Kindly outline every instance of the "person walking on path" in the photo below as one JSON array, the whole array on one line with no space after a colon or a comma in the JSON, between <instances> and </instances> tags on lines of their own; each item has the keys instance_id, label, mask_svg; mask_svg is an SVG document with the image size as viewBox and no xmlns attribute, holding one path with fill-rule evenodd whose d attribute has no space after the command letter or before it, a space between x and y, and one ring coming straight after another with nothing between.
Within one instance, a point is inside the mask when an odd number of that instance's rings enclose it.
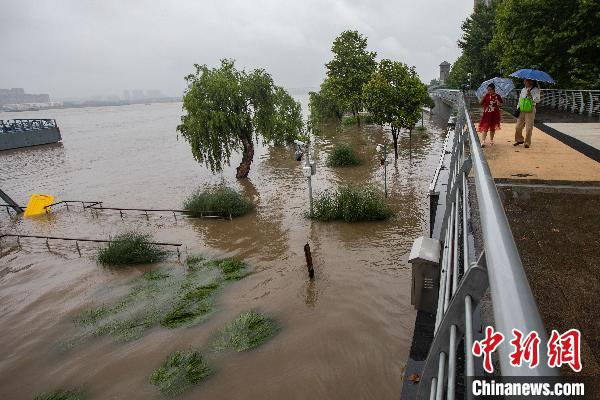
<instances>
[{"instance_id":1,"label":"person walking on path","mask_svg":"<svg viewBox=\"0 0 600 400\"><path fill-rule=\"evenodd\" d=\"M503 102L502 97L495 92L495 83L490 83L487 87L487 91L480 103L483 107L483 113L477 129L482 135L482 147L486 147L486 138L489 130L490 136L490 145L494 145L494 137L496 130L500 129L500 106Z\"/></svg>"},{"instance_id":2,"label":"person walking on path","mask_svg":"<svg viewBox=\"0 0 600 400\"><path fill-rule=\"evenodd\" d=\"M523 143L525 148L529 148L531 145L531 139L536 109L536 105L540 100L540 89L535 85L533 80L525 79L524 82L524 87L521 91L519 98L519 114L515 130L515 143L512 145L517 146ZM525 128L526 134L525 139L523 136L523 128Z\"/></svg>"}]
</instances>

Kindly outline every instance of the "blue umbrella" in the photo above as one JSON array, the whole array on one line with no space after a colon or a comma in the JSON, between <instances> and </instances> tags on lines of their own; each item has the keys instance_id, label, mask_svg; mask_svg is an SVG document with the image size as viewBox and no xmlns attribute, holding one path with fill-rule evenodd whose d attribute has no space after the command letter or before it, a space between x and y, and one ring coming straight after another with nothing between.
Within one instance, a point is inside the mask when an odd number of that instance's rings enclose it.
<instances>
[{"instance_id":1,"label":"blue umbrella","mask_svg":"<svg viewBox=\"0 0 600 400\"><path fill-rule=\"evenodd\" d=\"M511 79L505 78L496 77L491 79L484 81L476 91L476 94L479 100L481 100L485 94L487 87L490 83L494 83L495 87L495 92L503 98L505 98L515 87Z\"/></svg>"},{"instance_id":2,"label":"blue umbrella","mask_svg":"<svg viewBox=\"0 0 600 400\"><path fill-rule=\"evenodd\" d=\"M550 83L555 83L554 79L547 73L543 71L532 69L521 69L509 75L512 77L527 79Z\"/></svg>"}]
</instances>

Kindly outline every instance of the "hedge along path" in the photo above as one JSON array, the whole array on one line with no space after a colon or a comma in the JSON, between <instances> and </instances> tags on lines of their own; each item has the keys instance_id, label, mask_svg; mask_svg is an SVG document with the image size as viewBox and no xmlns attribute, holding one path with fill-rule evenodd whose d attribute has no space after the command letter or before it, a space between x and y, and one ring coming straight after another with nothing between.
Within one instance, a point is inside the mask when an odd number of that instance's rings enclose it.
<instances>
[{"instance_id":1,"label":"hedge along path","mask_svg":"<svg viewBox=\"0 0 600 400\"><path fill-rule=\"evenodd\" d=\"M197 256L191 256L186 259L187 270L183 273L175 269L156 268L148 271L138 278L129 293L114 304L105 304L85 310L75 318L75 322L81 329L74 339L67 343L67 347L71 347L88 338L96 336L112 336L118 341L126 341L138 339L149 329L159 326L170 329L198 324L207 318L214 309L214 296L229 281L242 279L248 272L248 265L242 261L230 259L212 260Z\"/></svg>"}]
</instances>

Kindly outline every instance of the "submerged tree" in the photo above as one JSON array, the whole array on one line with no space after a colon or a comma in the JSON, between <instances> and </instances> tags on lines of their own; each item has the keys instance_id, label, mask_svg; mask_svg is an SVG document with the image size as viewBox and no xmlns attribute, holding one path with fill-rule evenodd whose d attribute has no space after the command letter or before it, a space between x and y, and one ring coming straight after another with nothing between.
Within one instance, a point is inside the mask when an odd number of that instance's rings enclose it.
<instances>
[{"instance_id":1,"label":"submerged tree","mask_svg":"<svg viewBox=\"0 0 600 400\"><path fill-rule=\"evenodd\" d=\"M272 77L264 70L258 69L248 72L236 69L233 60L223 59L219 68L195 65L196 72L185 77L188 86L182 102L185 112L177 129L190 144L194 158L209 167L213 173L222 171L224 165L229 165L232 153L241 150L243 159L237 169L236 177L239 179L248 177L254 154L254 142L260 137L267 143L281 144L294 138L301 132L303 125L299 104L282 88L274 85Z\"/></svg>"},{"instance_id":2,"label":"submerged tree","mask_svg":"<svg viewBox=\"0 0 600 400\"><path fill-rule=\"evenodd\" d=\"M367 38L356 31L343 31L335 40L331 49L334 55L333 59L326 64L327 72L327 80L333 95L343 106L345 110L350 110L360 126L360 118L358 113L362 110L362 93L363 85L370 79L371 73L376 69L375 52L367 51Z\"/></svg>"},{"instance_id":3,"label":"submerged tree","mask_svg":"<svg viewBox=\"0 0 600 400\"><path fill-rule=\"evenodd\" d=\"M342 118L344 110L343 111L343 106L339 100L338 101L332 91L330 81L326 79L321 85L319 92L309 92L309 105L310 121L312 125L324 123L331 121L339 122Z\"/></svg>"},{"instance_id":4,"label":"submerged tree","mask_svg":"<svg viewBox=\"0 0 600 400\"><path fill-rule=\"evenodd\" d=\"M421 116L421 107L428 103L428 96L426 87L419 78L414 67L410 67L400 62L383 59L380 63L368 82L363 86L363 96L365 107L371 114L375 123L382 124L389 124L391 128L396 160L398 156L398 138L400 129L412 130Z\"/></svg>"}]
</instances>

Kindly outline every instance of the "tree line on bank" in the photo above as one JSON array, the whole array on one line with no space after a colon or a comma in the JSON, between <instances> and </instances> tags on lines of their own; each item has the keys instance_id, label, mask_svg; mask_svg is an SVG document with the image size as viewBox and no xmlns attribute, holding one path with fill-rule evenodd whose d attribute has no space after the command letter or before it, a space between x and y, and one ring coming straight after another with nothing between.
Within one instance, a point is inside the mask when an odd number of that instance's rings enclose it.
<instances>
[{"instance_id":1,"label":"tree line on bank","mask_svg":"<svg viewBox=\"0 0 600 400\"><path fill-rule=\"evenodd\" d=\"M263 142L277 145L290 144L301 135L305 127L299 103L283 88L275 84L270 74L262 69L247 71L237 69L233 60L223 59L219 67L211 68L205 65L195 65L195 72L186 77L187 88L183 98L184 113L177 130L190 145L194 159L210 168L213 173L222 171L225 165L229 165L232 154L242 152L242 159L236 173L238 179L247 177L253 160L255 142L260 138ZM308 129L333 121L339 123L346 113L351 113L356 124L361 125L361 113L368 112L372 122L382 125L390 124L397 159L398 132L402 129L412 130L420 118L422 105L431 105L426 86L420 80L414 67L410 67L403 63L386 59L376 62L376 53L367 49L367 38L355 31L344 31L334 41L332 47L333 58L326 64L327 75L318 92L311 92L309 108L310 114Z\"/></svg>"},{"instance_id":2,"label":"tree line on bank","mask_svg":"<svg viewBox=\"0 0 600 400\"><path fill-rule=\"evenodd\" d=\"M477 2L473 14L462 23L463 37L457 42L463 53L452 66L448 80L448 85L453 88L458 88L465 83L470 83L474 85L495 76L505 76L521 68L532 68L547 71L556 81L556 86L562 88L580 88L595 89L600 87L600 9L600 2L596 0L491 0L489 7L482 1Z\"/></svg>"},{"instance_id":3,"label":"tree line on bank","mask_svg":"<svg viewBox=\"0 0 600 400\"><path fill-rule=\"evenodd\" d=\"M421 117L421 110L424 105L430 105L431 100L428 95L426 86L421 81L416 72L415 68L398 61L383 59L377 63L376 52L367 50L367 38L356 31L349 30L341 33L334 41L331 50L334 56L326 65L326 77L320 86L320 91L309 93L310 123L313 127L326 122L340 122L345 113L351 113L357 125L361 125L361 112L368 112L373 123L381 125L388 124L391 128L396 159L398 157L397 149L399 132L403 129L412 130Z\"/></svg>"}]
</instances>

